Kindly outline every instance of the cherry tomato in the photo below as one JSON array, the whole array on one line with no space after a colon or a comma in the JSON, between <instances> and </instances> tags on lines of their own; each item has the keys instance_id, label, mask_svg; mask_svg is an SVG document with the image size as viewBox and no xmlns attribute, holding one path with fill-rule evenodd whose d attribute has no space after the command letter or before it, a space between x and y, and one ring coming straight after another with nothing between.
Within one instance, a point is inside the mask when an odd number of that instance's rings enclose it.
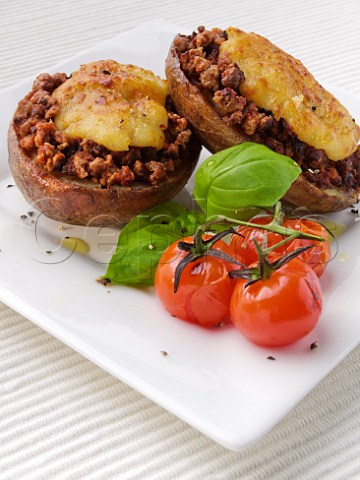
<instances>
[{"instance_id":1,"label":"cherry tomato","mask_svg":"<svg viewBox=\"0 0 360 480\"><path fill-rule=\"evenodd\" d=\"M324 242L302 239L293 239L272 251L269 256L270 260L304 246L313 245L313 247L304 252L298 257L310 265L319 277L323 274L328 263L331 258L329 235L326 229L320 224L314 221L303 218L296 218L292 219L285 219L282 225L285 227L325 238ZM242 256L248 265L257 261L258 256L253 239L257 241L262 248L272 246L284 239L280 234L250 227L245 227L241 226L237 230L243 237L233 235L231 239L230 245L233 257ZM268 216L259 216L251 219L250 222L262 225L269 224L273 218Z\"/></svg>"},{"instance_id":2,"label":"cherry tomato","mask_svg":"<svg viewBox=\"0 0 360 480\"><path fill-rule=\"evenodd\" d=\"M320 316L322 308L322 294L320 284L317 276L310 266L301 260L295 258L273 272L269 278L257 281L246 286L247 280L238 279L232 295L230 308L231 318L236 328L255 344L266 346L279 346L293 343L308 334L316 325Z\"/></svg>"},{"instance_id":3,"label":"cherry tomato","mask_svg":"<svg viewBox=\"0 0 360 480\"><path fill-rule=\"evenodd\" d=\"M262 248L273 246L283 240L283 237L279 234L261 229L257 229L253 227L243 226L239 226L236 231L241 235L232 235L230 243L231 252L233 257L237 258L238 256L242 257L247 265L250 265L258 260L258 254L253 239L255 239ZM272 217L268 216L257 216L248 221L251 223L255 223L260 225L264 225L268 224L272 221Z\"/></svg>"},{"instance_id":4,"label":"cherry tomato","mask_svg":"<svg viewBox=\"0 0 360 480\"><path fill-rule=\"evenodd\" d=\"M232 263L215 258L208 255L200 258L188 264L182 272L177 291L174 294L175 269L180 262L188 253L178 248L178 241L167 248L160 259L155 276L155 290L164 307L173 315L181 319L202 325L206 327L210 327L229 320L231 295L236 282L229 277L228 272L238 267ZM215 245L217 249L228 249L223 241L219 240ZM188 237L182 240L188 243L193 243L192 237Z\"/></svg>"},{"instance_id":5,"label":"cherry tomato","mask_svg":"<svg viewBox=\"0 0 360 480\"><path fill-rule=\"evenodd\" d=\"M281 253L286 253L295 250L295 249L309 245L313 245L313 247L302 253L298 258L309 264L313 269L319 278L324 272L327 265L331 258L331 251L328 231L320 224L311 220L306 219L289 219L285 220L283 225L288 228L310 234L326 238L324 242L302 239L295 239L283 245Z\"/></svg>"}]
</instances>

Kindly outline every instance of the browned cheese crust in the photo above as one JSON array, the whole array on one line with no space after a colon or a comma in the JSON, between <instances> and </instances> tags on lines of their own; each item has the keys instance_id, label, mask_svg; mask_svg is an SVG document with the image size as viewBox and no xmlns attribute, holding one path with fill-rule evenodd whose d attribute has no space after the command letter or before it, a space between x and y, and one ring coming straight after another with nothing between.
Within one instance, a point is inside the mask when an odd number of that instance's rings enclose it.
<instances>
[{"instance_id":1,"label":"browned cheese crust","mask_svg":"<svg viewBox=\"0 0 360 480\"><path fill-rule=\"evenodd\" d=\"M218 53L223 47L220 37L227 34L216 29L209 31L199 26L199 33L188 36L177 36L172 43L166 61L166 76L170 84L170 94L176 108L193 126L193 130L205 147L213 153L247 141L263 143L278 152L289 156L299 163L303 171L287 193L284 199L296 206L304 207L315 212L325 212L338 211L350 206L358 201L360 189L360 152L359 148L346 159L339 161L331 161L324 150L314 148L299 139L294 130L283 118L277 118L270 110L258 106L243 93L243 82L230 89L223 81L224 73L223 66L219 65L217 78L209 88L202 79L203 65L210 70L218 61ZM239 110L233 109L223 114L214 100L224 99L229 91L240 106ZM210 68L204 64L212 57ZM185 62L186 73L182 67L182 61ZM212 43L208 44L209 38L212 38ZM234 62L229 66L233 69Z\"/></svg>"},{"instance_id":2,"label":"browned cheese crust","mask_svg":"<svg viewBox=\"0 0 360 480\"><path fill-rule=\"evenodd\" d=\"M33 90L19 103L8 132L9 165L15 181L27 201L48 217L65 223L95 226L117 226L127 222L136 215L164 201L171 199L185 186L195 167L199 157L201 145L191 134L185 119L181 119L168 105L160 112L169 118L168 127L160 126L164 132L164 145L162 149L142 146L131 146L123 151L112 151L88 138L71 137L56 126L56 116L59 112L59 103L52 93L59 85L63 85L66 78L64 74L47 75L43 74L35 81ZM100 68L107 83L110 75L108 71L114 67L114 62L104 61L90 65L97 72ZM108 101L100 90L100 108ZM144 71L146 76L153 80L151 72ZM111 105L113 115L117 115L116 107ZM144 135L145 129L139 128L140 135ZM103 132L107 133L110 129L105 125ZM118 141L118 137L114 134L111 140ZM86 83L80 85L86 89ZM138 123L133 123L135 130ZM129 66L138 71L137 67Z\"/></svg>"}]
</instances>

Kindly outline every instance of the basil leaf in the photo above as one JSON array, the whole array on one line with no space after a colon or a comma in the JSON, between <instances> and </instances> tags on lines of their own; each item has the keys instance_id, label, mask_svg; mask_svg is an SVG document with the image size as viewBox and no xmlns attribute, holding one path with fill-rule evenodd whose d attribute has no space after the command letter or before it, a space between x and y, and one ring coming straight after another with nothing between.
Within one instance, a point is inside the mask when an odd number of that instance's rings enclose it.
<instances>
[{"instance_id":1,"label":"basil leaf","mask_svg":"<svg viewBox=\"0 0 360 480\"><path fill-rule=\"evenodd\" d=\"M156 267L162 254L174 241L179 240L182 236L179 232L168 227L168 225L155 224L153 225L146 225L139 229L127 233L126 226L120 234L116 251L109 264L105 276L115 284L138 285L149 286L153 284Z\"/></svg>"},{"instance_id":2,"label":"basil leaf","mask_svg":"<svg viewBox=\"0 0 360 480\"><path fill-rule=\"evenodd\" d=\"M199 211L187 211L179 216L169 225L173 226L177 230L181 232L184 237L189 236L194 234L197 227L205 222L206 219L204 213Z\"/></svg>"},{"instance_id":3,"label":"basil leaf","mask_svg":"<svg viewBox=\"0 0 360 480\"><path fill-rule=\"evenodd\" d=\"M120 233L116 250L109 264L104 277L108 279L115 284L138 285L153 285L154 277L158 262L162 254L170 244L184 237L194 233L198 225L204 221L204 215L200 212L189 212L179 204L169 201L152 208L135 217L124 227Z\"/></svg>"},{"instance_id":4,"label":"basil leaf","mask_svg":"<svg viewBox=\"0 0 360 480\"><path fill-rule=\"evenodd\" d=\"M165 225L170 224L179 216L184 213L186 213L186 209L182 206L175 202L167 201L151 208L133 218L130 222L125 225L121 232L126 232L126 234L138 230L143 227L148 225L161 224Z\"/></svg>"},{"instance_id":5,"label":"basil leaf","mask_svg":"<svg viewBox=\"0 0 360 480\"><path fill-rule=\"evenodd\" d=\"M290 158L275 152L263 145L247 142L219 152L209 157L200 167L195 176L194 198L209 218L214 215L225 215L229 217L238 218L250 217L254 212L254 207L265 208L273 207L278 200L282 198L301 172L301 168Z\"/></svg>"}]
</instances>

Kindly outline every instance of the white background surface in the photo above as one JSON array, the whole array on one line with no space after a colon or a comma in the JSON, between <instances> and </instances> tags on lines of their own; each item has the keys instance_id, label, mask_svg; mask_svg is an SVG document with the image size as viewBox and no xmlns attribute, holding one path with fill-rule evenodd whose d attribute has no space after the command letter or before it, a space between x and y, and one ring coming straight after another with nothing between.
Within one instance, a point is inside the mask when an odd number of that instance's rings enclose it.
<instances>
[{"instance_id":1,"label":"white background surface","mask_svg":"<svg viewBox=\"0 0 360 480\"><path fill-rule=\"evenodd\" d=\"M359 347L354 351L276 427L257 444L245 451L236 453L225 450L162 409L105 373L4 306L0 313L0 443L1 447L0 478L105 478L187 478L191 479L284 478L358 478L360 474L360 422ZM201 24L208 26L225 26L233 24L265 35L299 58L321 79L327 80L360 94L359 74L360 70L358 25L360 18L360 5L355 1L344 2L342 6L335 2L228 2L226 7L200 1L194 7L188 2L161 2L157 6L149 2L63 2L57 6L52 2L0 2L0 29L2 36L0 47L0 87L7 86L66 58L82 49L153 18L161 17L173 22L184 24L184 32Z\"/></svg>"}]
</instances>

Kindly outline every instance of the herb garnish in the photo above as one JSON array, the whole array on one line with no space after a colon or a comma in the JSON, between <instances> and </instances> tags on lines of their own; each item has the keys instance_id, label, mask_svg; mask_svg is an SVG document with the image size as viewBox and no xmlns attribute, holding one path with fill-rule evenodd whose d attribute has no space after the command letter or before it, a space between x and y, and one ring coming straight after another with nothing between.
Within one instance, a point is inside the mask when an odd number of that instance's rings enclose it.
<instances>
[{"instance_id":1,"label":"herb garnish","mask_svg":"<svg viewBox=\"0 0 360 480\"><path fill-rule=\"evenodd\" d=\"M146 286L153 285L154 276L159 259L168 246L175 241L194 233L200 223L204 223L204 215L198 211L189 212L185 208L174 202L169 201L154 207L139 215L129 222L120 233L116 249L104 276L114 284L139 285Z\"/></svg>"},{"instance_id":2,"label":"herb garnish","mask_svg":"<svg viewBox=\"0 0 360 480\"><path fill-rule=\"evenodd\" d=\"M208 218L214 215L222 215L233 218L248 219L256 213L256 207L263 208L272 208L280 198L282 198L301 172L301 168L289 157L276 153L264 145L247 142L219 152L209 157L199 168L195 176L194 198Z\"/></svg>"},{"instance_id":3,"label":"herb garnish","mask_svg":"<svg viewBox=\"0 0 360 480\"><path fill-rule=\"evenodd\" d=\"M201 240L204 232L222 230L239 225L246 225L277 232L285 237L284 242L296 237L323 240L318 237L308 235L283 227L279 221L279 204L275 209L274 221L268 225L256 225L239 220L252 216L262 208L272 208L285 193L301 172L300 167L290 158L276 153L263 145L248 142L213 154L201 165L195 177L194 198L203 211L189 211L175 202L169 201L154 207L131 220L121 231L115 252L103 277L115 284L149 286L153 284L156 267L162 254L170 244L182 238L196 234L196 238L193 245L182 243L182 247L190 253L183 262L188 263L211 250L210 255L217 255L209 243ZM204 223L207 218L211 219Z\"/></svg>"}]
</instances>

